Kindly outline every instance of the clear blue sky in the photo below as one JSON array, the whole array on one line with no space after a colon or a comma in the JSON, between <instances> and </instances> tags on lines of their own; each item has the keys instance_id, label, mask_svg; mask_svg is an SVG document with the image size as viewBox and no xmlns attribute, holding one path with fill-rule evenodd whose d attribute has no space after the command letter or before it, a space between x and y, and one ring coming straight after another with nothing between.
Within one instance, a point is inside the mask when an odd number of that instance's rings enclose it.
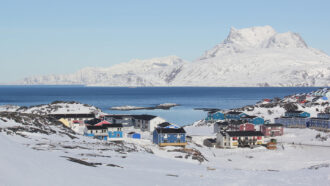
<instances>
[{"instance_id":1,"label":"clear blue sky","mask_svg":"<svg viewBox=\"0 0 330 186\"><path fill-rule=\"evenodd\" d=\"M164 1L152 0L120 0L116 1L106 0L52 0L28 0L0 0L0 83L14 81L26 76L52 73L57 74L73 72L83 67L92 66L106 67L117 63L126 62L133 58L145 59L170 55L176 55L187 60L193 60L202 55L204 51L223 41L228 34L230 27L243 28L247 27L269 25L279 32L293 31L300 33L309 46L322 50L330 55L330 1L278 0L274 1L256 0L229 1L211 0L196 1L192 0L168 0Z\"/></svg>"}]
</instances>

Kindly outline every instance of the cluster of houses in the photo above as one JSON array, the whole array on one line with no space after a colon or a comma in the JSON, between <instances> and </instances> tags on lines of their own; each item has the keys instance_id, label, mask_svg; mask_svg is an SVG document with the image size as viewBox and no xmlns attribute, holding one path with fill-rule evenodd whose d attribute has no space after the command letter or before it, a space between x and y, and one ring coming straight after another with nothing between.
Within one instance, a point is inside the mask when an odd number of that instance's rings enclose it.
<instances>
[{"instance_id":1,"label":"cluster of houses","mask_svg":"<svg viewBox=\"0 0 330 186\"><path fill-rule=\"evenodd\" d=\"M284 116L277 118L275 118L275 122L278 123L282 124L286 127L305 128L313 128L315 129L329 131L330 129L330 113L319 113L318 112L317 117L310 117L310 113L302 111L287 111Z\"/></svg>"},{"instance_id":2,"label":"cluster of houses","mask_svg":"<svg viewBox=\"0 0 330 186\"><path fill-rule=\"evenodd\" d=\"M134 130L126 133L124 132L133 128L138 130L142 132L148 132L152 134L152 142L160 146L186 146L186 133L184 129L173 124L167 122L162 118L157 116L144 114L142 115L103 115L97 116L92 113L88 114L51 114L50 116L55 118L66 126L72 129L76 132L83 135L109 141L120 141L126 138L141 139L141 134ZM127 128L127 130L123 129Z\"/></svg>"},{"instance_id":3,"label":"cluster of houses","mask_svg":"<svg viewBox=\"0 0 330 186\"><path fill-rule=\"evenodd\" d=\"M321 88L316 91L312 92L305 94L307 93L302 94L298 94L290 96L285 97L288 102L293 102L307 106L311 106L314 103L321 103L325 101L329 101L330 99L330 89L328 88Z\"/></svg>"},{"instance_id":4,"label":"cluster of houses","mask_svg":"<svg viewBox=\"0 0 330 186\"><path fill-rule=\"evenodd\" d=\"M216 133L216 139L208 139L204 140L204 145L212 147L228 148L247 147L251 147L264 144L264 138L266 137L283 135L283 124L265 124L265 120L261 117L248 115L242 112L232 111L227 112L217 111L210 111L207 116L206 121L214 123L214 133ZM255 126L260 126L258 131Z\"/></svg>"}]
</instances>

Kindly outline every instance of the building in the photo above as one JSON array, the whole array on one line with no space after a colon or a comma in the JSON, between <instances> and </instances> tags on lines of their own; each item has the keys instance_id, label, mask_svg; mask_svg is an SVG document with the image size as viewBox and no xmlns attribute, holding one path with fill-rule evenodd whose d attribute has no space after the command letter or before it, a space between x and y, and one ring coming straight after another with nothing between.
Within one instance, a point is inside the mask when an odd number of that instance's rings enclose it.
<instances>
[{"instance_id":1,"label":"building","mask_svg":"<svg viewBox=\"0 0 330 186\"><path fill-rule=\"evenodd\" d=\"M84 135L86 136L93 137L104 140L107 140L108 138L108 128L105 126L86 126L87 128L87 130Z\"/></svg>"},{"instance_id":2,"label":"building","mask_svg":"<svg viewBox=\"0 0 330 186\"><path fill-rule=\"evenodd\" d=\"M310 120L308 124L308 127L322 130L330 130L330 118L310 118Z\"/></svg>"},{"instance_id":3,"label":"building","mask_svg":"<svg viewBox=\"0 0 330 186\"><path fill-rule=\"evenodd\" d=\"M121 124L126 127L127 126L133 126L133 118L134 120L133 116L129 115L102 115L100 118L103 120L105 120L113 124Z\"/></svg>"},{"instance_id":4,"label":"building","mask_svg":"<svg viewBox=\"0 0 330 186\"><path fill-rule=\"evenodd\" d=\"M242 112L231 111L227 113L226 112L225 117L226 119L235 120L239 120L242 118L240 117L246 116L248 115Z\"/></svg>"},{"instance_id":5,"label":"building","mask_svg":"<svg viewBox=\"0 0 330 186\"><path fill-rule=\"evenodd\" d=\"M279 118L275 118L275 123L283 124L285 127L298 128L306 128L308 123L310 119L311 118L299 117L281 117Z\"/></svg>"},{"instance_id":6,"label":"building","mask_svg":"<svg viewBox=\"0 0 330 186\"><path fill-rule=\"evenodd\" d=\"M310 113L302 111L288 111L286 112L285 113L285 117L302 117L307 118L305 117L310 117Z\"/></svg>"},{"instance_id":7,"label":"building","mask_svg":"<svg viewBox=\"0 0 330 186\"><path fill-rule=\"evenodd\" d=\"M129 132L128 134L127 132L127 137L130 138L137 139L141 139L141 134L134 132Z\"/></svg>"},{"instance_id":8,"label":"building","mask_svg":"<svg viewBox=\"0 0 330 186\"><path fill-rule=\"evenodd\" d=\"M330 118L330 113L318 113L317 116L317 118L324 118L325 119Z\"/></svg>"},{"instance_id":9,"label":"building","mask_svg":"<svg viewBox=\"0 0 330 186\"><path fill-rule=\"evenodd\" d=\"M270 135L270 137L279 136L283 135L283 124L276 123L274 124L265 124L260 126L260 129L262 133L265 137L269 137Z\"/></svg>"},{"instance_id":10,"label":"building","mask_svg":"<svg viewBox=\"0 0 330 186\"><path fill-rule=\"evenodd\" d=\"M240 125L239 126L238 132L239 131L255 131L255 125L250 123L245 123Z\"/></svg>"},{"instance_id":11,"label":"building","mask_svg":"<svg viewBox=\"0 0 330 186\"><path fill-rule=\"evenodd\" d=\"M71 125L71 129L77 133L78 134L83 135L86 131L87 129L85 123L82 121L74 120Z\"/></svg>"},{"instance_id":12,"label":"building","mask_svg":"<svg viewBox=\"0 0 330 186\"><path fill-rule=\"evenodd\" d=\"M245 115L241 117L241 120L243 120L249 123L251 123L255 125L260 125L264 124L264 119L260 117L247 115Z\"/></svg>"},{"instance_id":13,"label":"building","mask_svg":"<svg viewBox=\"0 0 330 186\"><path fill-rule=\"evenodd\" d=\"M153 133L153 143L157 144L160 146L184 146L187 144L186 139L186 133L184 129L182 128L156 128Z\"/></svg>"},{"instance_id":14,"label":"building","mask_svg":"<svg viewBox=\"0 0 330 186\"><path fill-rule=\"evenodd\" d=\"M222 122L218 122L214 123L214 133L217 133L221 131L227 130L229 123L228 121L224 121Z\"/></svg>"},{"instance_id":15,"label":"building","mask_svg":"<svg viewBox=\"0 0 330 186\"><path fill-rule=\"evenodd\" d=\"M91 113L84 113L80 114L50 114L47 116L53 117L64 124L63 125L67 126L65 127L71 128L73 123L73 121L82 121L89 120L95 118L95 114Z\"/></svg>"},{"instance_id":16,"label":"building","mask_svg":"<svg viewBox=\"0 0 330 186\"><path fill-rule=\"evenodd\" d=\"M143 131L147 131L151 132L160 124L165 122L165 119L162 118L157 116L149 115L133 115L134 121L133 119L133 124L135 128L138 128L142 130Z\"/></svg>"},{"instance_id":17,"label":"building","mask_svg":"<svg viewBox=\"0 0 330 186\"><path fill-rule=\"evenodd\" d=\"M262 145L264 141L264 137L262 133L259 131L225 131L217 133L217 147L224 148L229 148L248 147L252 147L258 145Z\"/></svg>"},{"instance_id":18,"label":"building","mask_svg":"<svg viewBox=\"0 0 330 186\"><path fill-rule=\"evenodd\" d=\"M123 130L122 132L123 125L121 124L111 124L109 125L102 125L107 127L108 139L108 140L112 141L123 140Z\"/></svg>"},{"instance_id":19,"label":"building","mask_svg":"<svg viewBox=\"0 0 330 186\"><path fill-rule=\"evenodd\" d=\"M209 121L224 120L225 118L225 114L219 111L212 111L208 112L208 114L206 120Z\"/></svg>"},{"instance_id":20,"label":"building","mask_svg":"<svg viewBox=\"0 0 330 186\"><path fill-rule=\"evenodd\" d=\"M330 90L327 88L323 88L319 89L312 94L315 96L324 97L328 97L329 99L330 95Z\"/></svg>"},{"instance_id":21,"label":"building","mask_svg":"<svg viewBox=\"0 0 330 186\"><path fill-rule=\"evenodd\" d=\"M84 135L87 136L93 137L104 140L108 140L112 141L117 140L121 140L123 139L122 124L105 124L107 125L96 126L90 125L86 125L87 129Z\"/></svg>"},{"instance_id":22,"label":"building","mask_svg":"<svg viewBox=\"0 0 330 186\"><path fill-rule=\"evenodd\" d=\"M216 147L216 139L212 138L208 138L203 141L203 145L209 147Z\"/></svg>"}]
</instances>

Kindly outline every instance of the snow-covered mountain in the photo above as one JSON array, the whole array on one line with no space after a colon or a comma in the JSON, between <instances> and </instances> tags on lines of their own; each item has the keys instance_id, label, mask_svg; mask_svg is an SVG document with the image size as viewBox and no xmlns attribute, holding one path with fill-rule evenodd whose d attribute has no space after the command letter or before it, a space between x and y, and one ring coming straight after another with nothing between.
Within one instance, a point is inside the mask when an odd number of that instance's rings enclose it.
<instances>
[{"instance_id":1,"label":"snow-covered mountain","mask_svg":"<svg viewBox=\"0 0 330 186\"><path fill-rule=\"evenodd\" d=\"M18 84L80 84L92 86L330 86L330 57L324 53L308 46L299 34L291 32L281 33L277 33L271 26L264 26L262 27L256 27L240 29L232 28L228 36L224 41L213 48L205 52L199 59L192 62L186 62L178 57L174 56L144 60L133 60L127 63L118 64L108 68L86 68L72 74L64 75L49 75L26 78Z\"/></svg>"},{"instance_id":2,"label":"snow-covered mountain","mask_svg":"<svg viewBox=\"0 0 330 186\"><path fill-rule=\"evenodd\" d=\"M52 85L61 84L75 84L95 86L157 86L166 85L173 80L174 76L186 62L183 60L175 56L167 56L169 57L155 58L147 60L142 60L134 59L129 62L115 65L110 67L104 68L88 67L80 70L72 74L60 75L53 75L37 76L26 78L20 84L48 84Z\"/></svg>"}]
</instances>

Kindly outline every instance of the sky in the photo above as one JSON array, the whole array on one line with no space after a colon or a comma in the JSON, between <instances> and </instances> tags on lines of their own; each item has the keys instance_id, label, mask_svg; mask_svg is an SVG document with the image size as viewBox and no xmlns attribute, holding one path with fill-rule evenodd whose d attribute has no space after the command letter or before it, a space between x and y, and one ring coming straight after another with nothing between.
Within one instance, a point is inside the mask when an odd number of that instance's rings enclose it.
<instances>
[{"instance_id":1,"label":"sky","mask_svg":"<svg viewBox=\"0 0 330 186\"><path fill-rule=\"evenodd\" d=\"M293 31L299 33L310 47L317 48L330 55L330 1L280 0L273 1L255 0L245 1L195 0L130 0L55 0L28 0L0 0L0 84L16 81L28 76L51 74L64 74L74 72L85 67L107 67L134 59L146 59L174 55L190 61L197 59L207 50L222 42L227 36L231 27L240 28L269 25L279 32Z\"/></svg>"}]
</instances>

